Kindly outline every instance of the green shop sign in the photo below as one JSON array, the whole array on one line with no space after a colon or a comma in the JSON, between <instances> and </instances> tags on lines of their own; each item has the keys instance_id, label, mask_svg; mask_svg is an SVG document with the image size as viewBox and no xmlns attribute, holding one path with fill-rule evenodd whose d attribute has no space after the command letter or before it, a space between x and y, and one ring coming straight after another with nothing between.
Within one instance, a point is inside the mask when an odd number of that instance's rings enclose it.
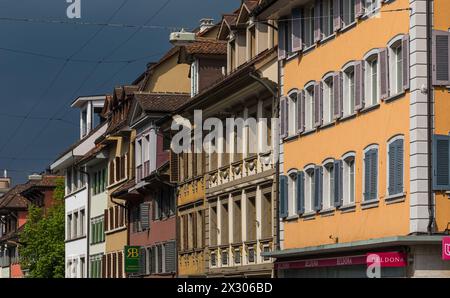
<instances>
[{"instance_id":1,"label":"green shop sign","mask_svg":"<svg viewBox=\"0 0 450 298\"><path fill-rule=\"evenodd\" d=\"M128 273L138 273L140 270L140 246L125 246L124 250L125 252L125 272Z\"/></svg>"}]
</instances>

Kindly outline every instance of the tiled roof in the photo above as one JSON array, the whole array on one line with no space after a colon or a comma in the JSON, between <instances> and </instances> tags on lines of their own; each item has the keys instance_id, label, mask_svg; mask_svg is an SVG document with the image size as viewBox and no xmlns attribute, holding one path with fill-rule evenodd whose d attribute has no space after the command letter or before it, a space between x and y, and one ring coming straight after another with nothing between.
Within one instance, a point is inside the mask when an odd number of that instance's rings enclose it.
<instances>
[{"instance_id":1,"label":"tiled roof","mask_svg":"<svg viewBox=\"0 0 450 298\"><path fill-rule=\"evenodd\" d=\"M194 43L184 46L184 50L188 55L203 54L222 55L226 55L227 53L227 43L224 41L202 38L198 37L196 41Z\"/></svg>"},{"instance_id":2,"label":"tiled roof","mask_svg":"<svg viewBox=\"0 0 450 298\"><path fill-rule=\"evenodd\" d=\"M189 101L190 95L186 93L148 93L136 92L135 97L142 109L147 112L172 112L180 106L184 104Z\"/></svg>"},{"instance_id":3,"label":"tiled roof","mask_svg":"<svg viewBox=\"0 0 450 298\"><path fill-rule=\"evenodd\" d=\"M259 1L260 0L245 0L244 3L244 4L250 11L252 10L258 5Z\"/></svg>"},{"instance_id":4,"label":"tiled roof","mask_svg":"<svg viewBox=\"0 0 450 298\"><path fill-rule=\"evenodd\" d=\"M14 187L8 191L5 195L0 198L0 209L6 209L10 208L15 209L20 209L27 208L28 204L28 200L24 197L21 195L22 191L26 189L26 184L19 184Z\"/></svg>"}]
</instances>

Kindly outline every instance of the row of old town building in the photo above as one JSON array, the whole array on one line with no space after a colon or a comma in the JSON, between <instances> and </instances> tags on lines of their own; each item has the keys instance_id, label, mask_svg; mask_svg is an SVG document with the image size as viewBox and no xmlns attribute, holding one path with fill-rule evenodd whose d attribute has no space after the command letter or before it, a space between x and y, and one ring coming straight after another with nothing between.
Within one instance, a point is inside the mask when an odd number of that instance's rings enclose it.
<instances>
[{"instance_id":1,"label":"row of old town building","mask_svg":"<svg viewBox=\"0 0 450 298\"><path fill-rule=\"evenodd\" d=\"M23 276L18 260L16 235L26 220L27 206L31 203L48 206L57 176L65 178L65 273L68 278L184 277L366 277L367 254L387 254L403 260L400 265L383 267L382 276L395 277L450 276L450 262L442 259L441 243L450 226L450 122L445 113L450 111L450 2L443 0L434 0L431 9L424 0L244 0L236 10L224 15L219 23L203 18L193 41L175 45L157 62L147 64L145 71L131 83L115 87L110 94L77 97L70 106L80 111L80 138L50 164L51 173L31 176L28 182L5 191L0 201L0 264L2 277ZM208 143L222 151L175 153L171 148L173 116L179 115L194 123L195 110L201 110L203 118L219 118L225 126L226 118L257 118L256 130L245 124ZM129 248L138 249L138 267L131 265ZM279 126L263 122L267 118L279 118ZM9 180L4 177L0 185L8 189Z\"/></svg>"}]
</instances>

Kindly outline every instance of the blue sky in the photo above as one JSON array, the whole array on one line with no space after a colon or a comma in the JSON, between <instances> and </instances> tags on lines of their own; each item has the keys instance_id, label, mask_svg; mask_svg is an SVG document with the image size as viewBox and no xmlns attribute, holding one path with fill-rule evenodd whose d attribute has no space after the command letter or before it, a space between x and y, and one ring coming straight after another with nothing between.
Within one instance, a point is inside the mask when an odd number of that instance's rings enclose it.
<instances>
[{"instance_id":1,"label":"blue sky","mask_svg":"<svg viewBox=\"0 0 450 298\"><path fill-rule=\"evenodd\" d=\"M42 171L66 148L78 139L78 111L70 109L70 104L76 96L110 93L115 85L131 83L144 70L147 63L158 59L170 46L168 38L171 29L165 28L142 29L117 27L105 27L99 32L100 26L35 22L36 20L55 20L72 21L66 17L67 0L0 0L0 128L0 171L6 168L14 184L24 182L29 174ZM81 0L81 18L75 21L90 23L104 23L116 14L109 22L114 23L141 25L145 24L166 27L180 27L195 28L201 18L211 17L218 21L223 13L229 13L240 5L240 0ZM95 61L129 61L137 58L143 58L131 63L98 63ZM40 54L58 57L53 59L39 56ZM16 19L32 19L34 22L24 22ZM64 61L69 57L80 61ZM22 52L33 53L38 55L29 55ZM16 20L4 20L11 17Z\"/></svg>"}]
</instances>

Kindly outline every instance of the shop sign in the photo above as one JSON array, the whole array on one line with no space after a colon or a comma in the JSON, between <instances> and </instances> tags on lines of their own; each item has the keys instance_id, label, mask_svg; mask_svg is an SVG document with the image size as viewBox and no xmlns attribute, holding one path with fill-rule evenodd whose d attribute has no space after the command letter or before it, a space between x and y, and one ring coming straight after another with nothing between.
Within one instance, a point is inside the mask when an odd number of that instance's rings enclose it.
<instances>
[{"instance_id":1,"label":"shop sign","mask_svg":"<svg viewBox=\"0 0 450 298\"><path fill-rule=\"evenodd\" d=\"M450 236L446 236L442 238L442 259L445 260L450 260Z\"/></svg>"}]
</instances>

